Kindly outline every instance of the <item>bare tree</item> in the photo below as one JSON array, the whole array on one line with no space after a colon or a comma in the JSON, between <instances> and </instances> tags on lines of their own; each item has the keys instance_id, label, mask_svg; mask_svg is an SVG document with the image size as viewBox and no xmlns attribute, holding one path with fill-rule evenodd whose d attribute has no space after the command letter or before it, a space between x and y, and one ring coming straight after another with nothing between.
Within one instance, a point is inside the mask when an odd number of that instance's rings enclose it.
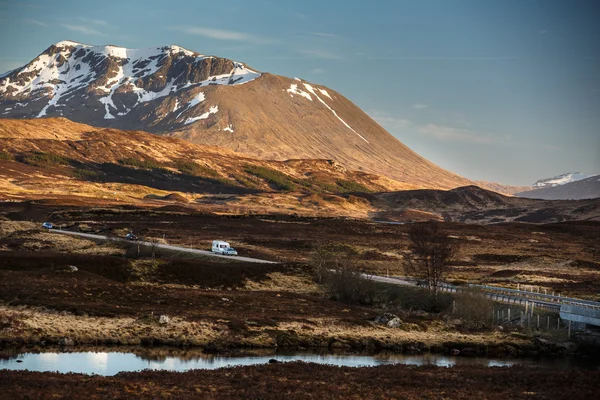
<instances>
[{"instance_id":1,"label":"bare tree","mask_svg":"<svg viewBox=\"0 0 600 400\"><path fill-rule=\"evenodd\" d=\"M458 249L457 243L444 232L439 222L430 222L426 223L414 224L410 229L408 233L411 243L410 247L411 253L405 258L404 265L407 275L412 275L422 280L429 290L431 296L437 300L438 293L444 277L447 274L449 262L453 259Z\"/></svg>"}]
</instances>

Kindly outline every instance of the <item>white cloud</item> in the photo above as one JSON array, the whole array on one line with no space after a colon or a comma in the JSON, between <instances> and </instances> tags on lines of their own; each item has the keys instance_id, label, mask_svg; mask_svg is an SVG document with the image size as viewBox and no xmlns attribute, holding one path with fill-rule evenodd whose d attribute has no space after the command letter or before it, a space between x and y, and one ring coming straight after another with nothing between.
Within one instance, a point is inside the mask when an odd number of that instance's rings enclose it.
<instances>
[{"instance_id":1,"label":"white cloud","mask_svg":"<svg viewBox=\"0 0 600 400\"><path fill-rule=\"evenodd\" d=\"M50 26L49 25L43 22L33 19L25 19L24 22L41 26L46 27Z\"/></svg>"},{"instance_id":2,"label":"white cloud","mask_svg":"<svg viewBox=\"0 0 600 400\"><path fill-rule=\"evenodd\" d=\"M106 20L96 19L91 19L83 17L78 17L79 20L84 22L102 26L106 26L108 24Z\"/></svg>"},{"instance_id":3,"label":"white cloud","mask_svg":"<svg viewBox=\"0 0 600 400\"><path fill-rule=\"evenodd\" d=\"M322 74L328 72L325 69L321 68L313 68L311 72L315 74Z\"/></svg>"},{"instance_id":4,"label":"white cloud","mask_svg":"<svg viewBox=\"0 0 600 400\"><path fill-rule=\"evenodd\" d=\"M63 24L62 26L67 29L72 31L81 33L87 35L104 35L103 33L94 29L85 26L79 25L75 25Z\"/></svg>"},{"instance_id":5,"label":"white cloud","mask_svg":"<svg viewBox=\"0 0 600 400\"><path fill-rule=\"evenodd\" d=\"M418 126L418 131L423 134L430 136L442 141L455 141L484 144L497 142L497 139L486 133L478 132L472 130L452 128L448 126L433 124Z\"/></svg>"},{"instance_id":6,"label":"white cloud","mask_svg":"<svg viewBox=\"0 0 600 400\"><path fill-rule=\"evenodd\" d=\"M429 107L428 105L422 104L414 104L411 106L415 109L424 109Z\"/></svg>"},{"instance_id":7,"label":"white cloud","mask_svg":"<svg viewBox=\"0 0 600 400\"><path fill-rule=\"evenodd\" d=\"M265 44L274 42L272 40L247 33L218 29L196 26L188 26L186 27L172 27L168 29L184 32L188 34L201 36L219 40L236 41L258 44Z\"/></svg>"},{"instance_id":8,"label":"white cloud","mask_svg":"<svg viewBox=\"0 0 600 400\"><path fill-rule=\"evenodd\" d=\"M301 54L302 54L308 58L324 59L329 60L337 60L342 58L336 54L326 50L320 49L297 49L296 51Z\"/></svg>"},{"instance_id":9,"label":"white cloud","mask_svg":"<svg viewBox=\"0 0 600 400\"><path fill-rule=\"evenodd\" d=\"M539 34L544 35L542 34L546 34L549 32L546 30L541 30L540 29Z\"/></svg>"}]
</instances>

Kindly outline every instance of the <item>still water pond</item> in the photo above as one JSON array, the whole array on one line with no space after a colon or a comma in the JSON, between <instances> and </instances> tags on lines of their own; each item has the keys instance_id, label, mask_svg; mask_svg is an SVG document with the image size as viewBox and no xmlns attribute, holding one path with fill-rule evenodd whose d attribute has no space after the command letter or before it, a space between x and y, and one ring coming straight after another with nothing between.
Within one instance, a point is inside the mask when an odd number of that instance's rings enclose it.
<instances>
[{"instance_id":1,"label":"still water pond","mask_svg":"<svg viewBox=\"0 0 600 400\"><path fill-rule=\"evenodd\" d=\"M214 369L226 367L265 364L274 359L280 362L290 362L299 361L353 367L375 366L387 364L422 365L432 365L450 367L457 365L479 365L483 367L496 367L518 365L567 369L572 368L600 369L599 365L590 365L574 359L509 359L493 359L481 357L460 357L432 354L408 355L389 353L380 353L368 355L299 352L291 353L262 353L226 356L205 354L199 351L177 353L172 351L165 353L147 352L143 350L138 352L123 352L109 351L26 353L17 353L5 359L0 359L0 369L23 370L47 372L98 374L108 376L127 371L139 371L145 369L175 371L185 371L193 369Z\"/></svg>"}]
</instances>

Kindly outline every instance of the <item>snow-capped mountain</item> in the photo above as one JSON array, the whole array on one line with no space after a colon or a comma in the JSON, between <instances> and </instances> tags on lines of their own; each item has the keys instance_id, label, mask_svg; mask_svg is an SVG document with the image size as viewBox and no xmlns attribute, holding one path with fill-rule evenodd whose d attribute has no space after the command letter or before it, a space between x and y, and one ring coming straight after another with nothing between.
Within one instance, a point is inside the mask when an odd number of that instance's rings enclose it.
<instances>
[{"instance_id":1,"label":"snow-capped mountain","mask_svg":"<svg viewBox=\"0 0 600 400\"><path fill-rule=\"evenodd\" d=\"M468 185L473 182L438 167L416 154L391 135L354 104L333 90L298 78L289 78L256 71L242 63L214 56L206 56L175 45L135 50L110 45L95 46L66 41L54 44L25 66L0 76L0 118L27 118L60 117L95 126L144 131L183 138L196 143L229 148L255 158L281 160L292 159L328 159L337 161L349 169L379 174L407 184L406 188L450 188Z\"/></svg>"},{"instance_id":2,"label":"snow-capped mountain","mask_svg":"<svg viewBox=\"0 0 600 400\"><path fill-rule=\"evenodd\" d=\"M129 49L113 46L93 46L67 41L63 41L51 46L28 65L4 75L0 81L0 115L14 117L70 116L85 111L87 120L110 120L125 116L140 109L147 103L176 94L189 100L173 107L174 120L184 125L206 117L212 112L196 115L195 106L204 100L203 92L195 93L194 89L210 85L239 85L257 78L261 75L240 63L220 58L202 55L174 45L147 49Z\"/></svg>"},{"instance_id":3,"label":"snow-capped mountain","mask_svg":"<svg viewBox=\"0 0 600 400\"><path fill-rule=\"evenodd\" d=\"M539 180L532 185L535 188L542 188L553 187L558 186L577 181L588 178L594 176L591 174L586 174L578 172L574 172L570 173L567 173L556 176L556 177Z\"/></svg>"},{"instance_id":4,"label":"snow-capped mountain","mask_svg":"<svg viewBox=\"0 0 600 400\"><path fill-rule=\"evenodd\" d=\"M526 198L550 200L576 200L600 198L600 175L595 175L572 181L562 184L553 184L534 190L515 194L516 196Z\"/></svg>"}]
</instances>

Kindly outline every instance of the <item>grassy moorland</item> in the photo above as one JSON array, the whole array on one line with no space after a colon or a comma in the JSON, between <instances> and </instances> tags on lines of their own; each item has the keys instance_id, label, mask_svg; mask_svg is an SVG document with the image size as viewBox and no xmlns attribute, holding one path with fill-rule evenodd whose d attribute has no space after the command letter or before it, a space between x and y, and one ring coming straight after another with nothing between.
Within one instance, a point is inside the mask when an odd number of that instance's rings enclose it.
<instances>
[{"instance_id":1,"label":"grassy moorland","mask_svg":"<svg viewBox=\"0 0 600 400\"><path fill-rule=\"evenodd\" d=\"M541 348L535 338L542 333L554 340L564 339L562 332L533 332L521 327L495 328L487 318L474 324L451 314L450 298L434 310L419 289L376 286L370 298L351 302L337 301L327 287L314 281L314 271L309 262L316 246L327 243L351 249L355 267L380 274L403 275L401 259L408 246L405 226L377 224L360 220L304 218L285 216L221 216L166 209L104 208L8 205L4 209L5 220L0 222L0 338L4 346L52 345L67 337L77 344L97 344L199 346L222 352L236 347L291 348L388 349L408 352L461 350L465 354L519 355L543 352L562 353L567 347ZM492 226L446 225L457 242L461 243L459 259L450 271L449 279L457 283L482 282L507 285L542 284L551 289L593 298L597 290L597 248L591 245L596 226L589 222L527 227L520 225ZM43 231L38 223L18 221L23 213L79 230L122 236L130 230L141 236L180 245L206 249L213 238L226 238L245 256L283 261L279 264L225 263L211 259L157 252L153 258L148 248L138 253L135 245L119 243L100 243ZM392 328L373 322L385 311L400 316L400 325ZM159 315L168 315L171 322L160 325ZM76 265L78 272L68 272L69 265ZM534 243L527 239L535 235L541 239ZM541 262L549 257L553 263Z\"/></svg>"}]
</instances>

